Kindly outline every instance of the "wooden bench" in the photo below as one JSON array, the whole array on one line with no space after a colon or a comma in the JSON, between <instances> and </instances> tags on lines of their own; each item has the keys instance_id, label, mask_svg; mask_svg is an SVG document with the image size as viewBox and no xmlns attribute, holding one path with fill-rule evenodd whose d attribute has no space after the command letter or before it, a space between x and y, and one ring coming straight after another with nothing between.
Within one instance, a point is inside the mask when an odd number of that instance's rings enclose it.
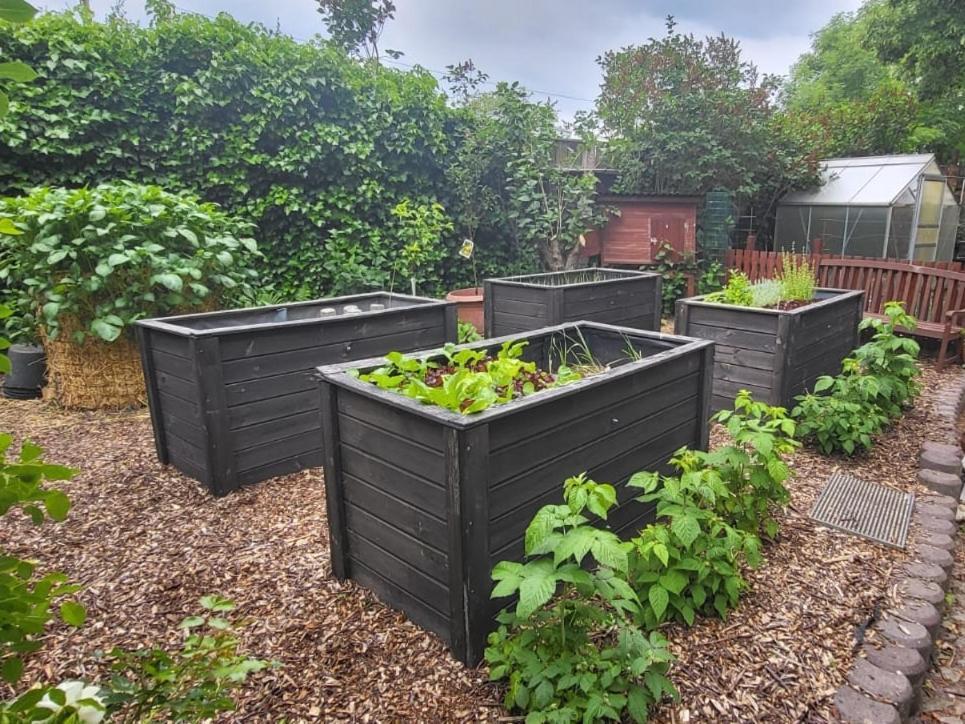
<instances>
[{"instance_id":1,"label":"wooden bench","mask_svg":"<svg viewBox=\"0 0 965 724\"><path fill-rule=\"evenodd\" d=\"M965 273L931 266L921 266L902 261L842 258L822 255L816 258L819 286L865 291L865 316L884 318L884 305L891 300L904 302L906 311L919 320L915 331L903 330L913 335L942 340L936 368L940 370L946 365L950 346L956 347L955 357L962 360L962 321L965 317Z\"/></svg>"}]
</instances>

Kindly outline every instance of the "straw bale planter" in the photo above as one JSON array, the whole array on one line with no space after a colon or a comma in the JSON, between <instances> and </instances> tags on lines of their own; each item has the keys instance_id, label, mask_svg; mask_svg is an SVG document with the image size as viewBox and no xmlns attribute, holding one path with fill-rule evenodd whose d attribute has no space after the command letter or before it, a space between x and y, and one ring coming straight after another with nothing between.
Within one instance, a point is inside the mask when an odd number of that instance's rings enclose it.
<instances>
[{"instance_id":1,"label":"straw bale planter","mask_svg":"<svg viewBox=\"0 0 965 724\"><path fill-rule=\"evenodd\" d=\"M819 376L838 374L842 360L859 344L859 325L863 315L863 291L818 289L811 304L788 311L706 302L702 296L679 300L676 306L675 333L716 341L712 408L717 410L729 407L739 390L747 388L757 400L790 408L794 403L794 397L810 390Z\"/></svg>"},{"instance_id":2,"label":"straw bale planter","mask_svg":"<svg viewBox=\"0 0 965 724\"><path fill-rule=\"evenodd\" d=\"M380 292L275 306L178 316L137 322L137 327L158 457L202 483L215 495L224 495L237 487L322 464L322 452L315 367L321 364L350 361L396 350L409 351L456 340L455 306L432 299Z\"/></svg>"},{"instance_id":3,"label":"straw bale planter","mask_svg":"<svg viewBox=\"0 0 965 724\"><path fill-rule=\"evenodd\" d=\"M484 293L486 336L490 337L516 333L581 320L598 322L648 330L660 330L662 278L657 273L601 268L584 269L484 280Z\"/></svg>"},{"instance_id":4,"label":"straw bale planter","mask_svg":"<svg viewBox=\"0 0 965 724\"><path fill-rule=\"evenodd\" d=\"M621 327L582 322L464 345L469 348L496 350L505 339L527 340L524 357L547 369L579 339L600 362L613 364L607 371L468 416L431 406L355 378L351 370L367 371L382 364L381 359L320 368L326 490L333 570L337 577L354 579L446 641L457 658L471 665L479 661L497 610L507 602L490 600L492 565L503 559L522 559L524 530L539 507L560 500L562 480L581 471L618 486L620 503L607 522L617 533L634 534L654 516L652 506L636 502L624 482L638 470L662 469L678 447L707 448L713 343ZM437 350L420 354L424 359L438 356Z\"/></svg>"},{"instance_id":5,"label":"straw bale planter","mask_svg":"<svg viewBox=\"0 0 965 724\"><path fill-rule=\"evenodd\" d=\"M60 334L53 340L41 329L41 338L46 355L48 383L43 392L44 399L50 400L68 409L89 410L116 410L144 406L146 398L144 382L139 353L135 342L125 334L111 343L88 335L80 344L73 339L73 334L79 327L70 321L60 320Z\"/></svg>"}]
</instances>

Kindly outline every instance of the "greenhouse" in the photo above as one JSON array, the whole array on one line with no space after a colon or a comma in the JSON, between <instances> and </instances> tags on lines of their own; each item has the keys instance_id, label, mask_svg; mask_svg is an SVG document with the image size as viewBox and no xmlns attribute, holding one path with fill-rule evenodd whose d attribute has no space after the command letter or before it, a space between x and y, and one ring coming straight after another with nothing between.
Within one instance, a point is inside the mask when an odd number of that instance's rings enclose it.
<instances>
[{"instance_id":1,"label":"greenhouse","mask_svg":"<svg viewBox=\"0 0 965 724\"><path fill-rule=\"evenodd\" d=\"M823 162L824 185L812 190L793 192L784 197L779 205L775 233L775 248L779 250L811 250L814 241L820 240L825 253L923 261L943 261L953 259L960 208L932 154L831 159Z\"/></svg>"}]
</instances>

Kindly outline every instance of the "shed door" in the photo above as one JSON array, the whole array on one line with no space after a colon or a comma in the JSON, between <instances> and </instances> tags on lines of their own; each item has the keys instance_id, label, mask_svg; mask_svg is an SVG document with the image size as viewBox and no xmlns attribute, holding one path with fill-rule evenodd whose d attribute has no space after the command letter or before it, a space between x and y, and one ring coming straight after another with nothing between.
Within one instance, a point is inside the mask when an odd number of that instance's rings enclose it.
<instances>
[{"instance_id":1,"label":"shed door","mask_svg":"<svg viewBox=\"0 0 965 724\"><path fill-rule=\"evenodd\" d=\"M681 213L666 214L656 214L651 217L651 236L654 243L658 246L662 243L669 243L678 255L683 255L686 249L687 221Z\"/></svg>"},{"instance_id":2,"label":"shed door","mask_svg":"<svg viewBox=\"0 0 965 724\"><path fill-rule=\"evenodd\" d=\"M637 265L650 262L652 258L650 241L651 235L651 211L646 205L630 201L614 204L620 208L620 215L609 219L602 233L602 261L604 265Z\"/></svg>"}]
</instances>

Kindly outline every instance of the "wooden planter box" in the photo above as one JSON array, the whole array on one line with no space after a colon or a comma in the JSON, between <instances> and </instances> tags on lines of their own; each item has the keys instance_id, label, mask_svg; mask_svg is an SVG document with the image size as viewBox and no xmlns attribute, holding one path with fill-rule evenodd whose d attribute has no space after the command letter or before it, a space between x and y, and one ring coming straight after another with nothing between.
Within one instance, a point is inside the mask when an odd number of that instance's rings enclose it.
<instances>
[{"instance_id":1,"label":"wooden planter box","mask_svg":"<svg viewBox=\"0 0 965 724\"><path fill-rule=\"evenodd\" d=\"M655 273L601 268L585 269L484 280L485 328L487 337L507 335L575 321L592 321L646 330L659 330L661 318L661 276Z\"/></svg>"},{"instance_id":2,"label":"wooden planter box","mask_svg":"<svg viewBox=\"0 0 965 724\"><path fill-rule=\"evenodd\" d=\"M240 486L323 464L315 369L318 365L366 358L394 350L410 351L456 341L455 305L430 299L381 292L284 305L188 315L141 321L136 325L158 458L206 485L214 495L223 495ZM348 305L356 305L362 313L344 313ZM371 305L383 305L384 309L372 311Z\"/></svg>"},{"instance_id":3,"label":"wooden planter box","mask_svg":"<svg viewBox=\"0 0 965 724\"><path fill-rule=\"evenodd\" d=\"M594 323L577 323L464 346L495 349L506 339L527 339L526 357L545 368L581 336L596 358L605 363L624 362L604 373L468 416L427 405L354 378L348 370L371 370L383 360L319 368L327 496L333 570L340 579L350 578L373 590L389 605L401 609L416 623L442 636L458 659L472 665L480 660L495 615L507 601L491 601L490 568L501 559L522 559L524 530L539 507L561 501L563 480L581 472L618 486L620 504L607 521L616 532L633 534L652 518L652 506L632 501L633 493L623 484L635 471L661 469L680 446L706 448L714 345L708 342ZM639 352L642 359L627 361L628 346ZM420 356L437 356L438 349Z\"/></svg>"},{"instance_id":4,"label":"wooden planter box","mask_svg":"<svg viewBox=\"0 0 965 724\"><path fill-rule=\"evenodd\" d=\"M858 326L862 318L864 292L833 289L817 289L815 303L790 311L783 311L710 303L700 297L678 300L676 307L675 330L677 334L716 341L712 408L717 410L729 407L739 390L748 389L756 400L791 408L796 396L810 390L819 376L839 373L842 360L859 344Z\"/></svg>"}]
</instances>

